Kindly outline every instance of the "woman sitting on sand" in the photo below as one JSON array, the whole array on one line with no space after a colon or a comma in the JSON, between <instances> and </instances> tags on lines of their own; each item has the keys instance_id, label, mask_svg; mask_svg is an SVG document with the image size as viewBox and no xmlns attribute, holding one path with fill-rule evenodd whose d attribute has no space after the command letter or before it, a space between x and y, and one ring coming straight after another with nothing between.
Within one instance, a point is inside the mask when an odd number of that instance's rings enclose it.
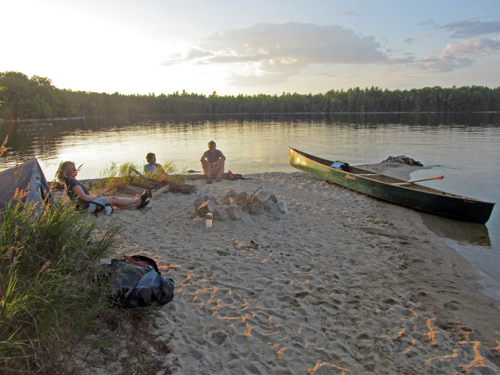
<instances>
[{"instance_id":1,"label":"woman sitting on sand","mask_svg":"<svg viewBox=\"0 0 500 375\"><path fill-rule=\"evenodd\" d=\"M98 208L97 204L102 205L109 204L114 207L122 209L129 208L136 208L141 209L150 203L146 200L149 196L147 191L144 191L140 198L126 198L114 196L105 197L101 195L91 195L85 185L76 179L78 171L74 163L70 161L66 161L61 164L58 170L57 175L58 180L66 185L68 194L71 199L78 199L83 208L93 213Z\"/></svg>"}]
</instances>

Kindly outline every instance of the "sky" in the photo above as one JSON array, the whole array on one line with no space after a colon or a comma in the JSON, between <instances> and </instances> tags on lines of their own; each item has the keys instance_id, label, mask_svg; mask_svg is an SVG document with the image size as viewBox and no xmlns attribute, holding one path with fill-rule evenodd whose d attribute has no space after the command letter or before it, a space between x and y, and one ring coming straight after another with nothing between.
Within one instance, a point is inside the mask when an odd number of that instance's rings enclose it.
<instances>
[{"instance_id":1,"label":"sky","mask_svg":"<svg viewBox=\"0 0 500 375\"><path fill-rule=\"evenodd\" d=\"M170 94L177 91L207 95L243 95L292 93L313 94L356 87L378 87L391 90L439 86L443 87L478 86L500 87L500 0L370 0L366 1L326 0L87 0L0 0L0 72L13 71L50 78L56 88L78 91L149 95Z\"/></svg>"}]
</instances>

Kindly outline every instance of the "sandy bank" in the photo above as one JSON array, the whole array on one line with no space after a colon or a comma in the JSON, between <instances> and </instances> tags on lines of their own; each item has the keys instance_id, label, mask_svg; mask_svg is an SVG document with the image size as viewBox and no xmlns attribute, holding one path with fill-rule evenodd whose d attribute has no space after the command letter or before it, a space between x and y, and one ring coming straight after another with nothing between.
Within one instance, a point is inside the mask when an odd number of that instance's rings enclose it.
<instances>
[{"instance_id":1,"label":"sandy bank","mask_svg":"<svg viewBox=\"0 0 500 375\"><path fill-rule=\"evenodd\" d=\"M149 348L158 374L428 374L455 373L492 374L500 372L500 320L499 303L481 294L475 275L466 261L423 225L421 217L412 210L382 202L323 181L313 176L299 172L254 174L252 180L225 181L208 185L201 181L193 181L200 193L220 196L229 189L251 193L259 188L272 192L287 204L289 213L275 216L245 214L241 221L214 222L213 228L204 228L204 219L196 217L193 204L195 196L168 193L158 197L144 210L125 210L110 217L98 217L103 222L114 219L126 225L127 231L123 233L124 249L156 253L165 273L177 283L174 301L160 309L148 334ZM119 371L120 361L108 358L108 371Z\"/></svg>"}]
</instances>

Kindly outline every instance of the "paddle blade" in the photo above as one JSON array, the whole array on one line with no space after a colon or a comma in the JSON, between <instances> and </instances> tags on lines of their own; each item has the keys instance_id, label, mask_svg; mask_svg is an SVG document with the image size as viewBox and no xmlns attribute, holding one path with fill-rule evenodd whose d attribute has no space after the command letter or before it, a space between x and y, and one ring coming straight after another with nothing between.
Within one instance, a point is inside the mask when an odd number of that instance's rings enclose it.
<instances>
[{"instance_id":1,"label":"paddle blade","mask_svg":"<svg viewBox=\"0 0 500 375\"><path fill-rule=\"evenodd\" d=\"M408 182L411 183L426 181L433 180L443 179L444 178L444 174L443 176L441 176L430 178L423 179L411 181Z\"/></svg>"}]
</instances>

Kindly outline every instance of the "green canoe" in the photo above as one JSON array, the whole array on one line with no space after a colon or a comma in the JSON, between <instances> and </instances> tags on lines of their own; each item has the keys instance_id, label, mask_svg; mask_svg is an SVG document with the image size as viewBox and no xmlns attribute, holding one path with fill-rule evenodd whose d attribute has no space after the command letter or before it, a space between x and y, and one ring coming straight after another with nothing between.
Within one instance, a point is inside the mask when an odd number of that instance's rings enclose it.
<instances>
[{"instance_id":1,"label":"green canoe","mask_svg":"<svg viewBox=\"0 0 500 375\"><path fill-rule=\"evenodd\" d=\"M356 167L349 166L349 172L330 167L335 162L324 159L290 148L289 153L289 162L293 167L339 185L367 195L393 203L432 214L457 220L485 224L489 219L495 203L483 201L438 190Z\"/></svg>"}]
</instances>

